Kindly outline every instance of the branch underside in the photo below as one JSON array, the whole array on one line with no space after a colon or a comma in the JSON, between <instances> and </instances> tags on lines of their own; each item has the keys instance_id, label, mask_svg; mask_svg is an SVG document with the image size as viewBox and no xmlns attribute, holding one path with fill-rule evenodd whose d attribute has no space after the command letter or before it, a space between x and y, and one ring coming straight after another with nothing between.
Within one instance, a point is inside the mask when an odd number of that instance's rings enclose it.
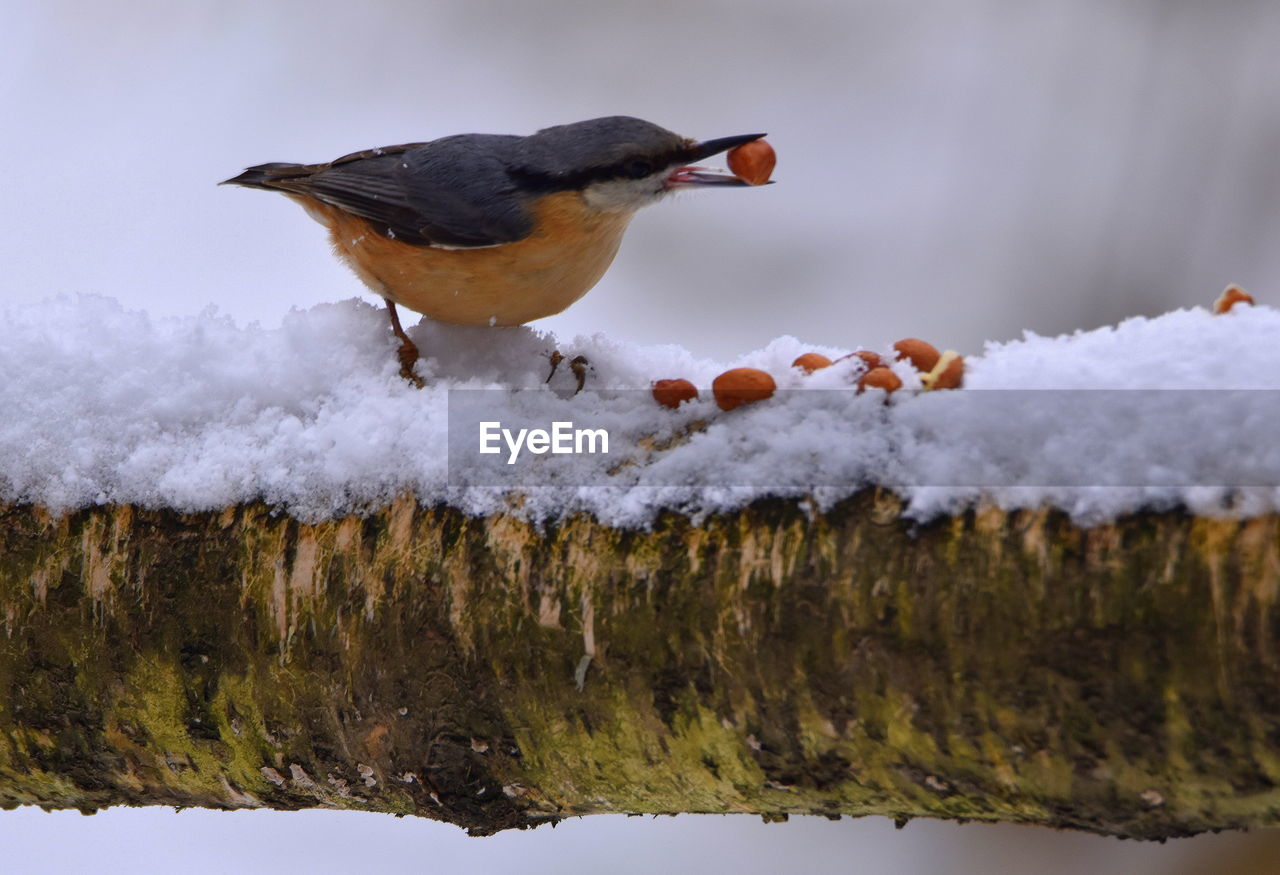
<instances>
[{"instance_id":1,"label":"branch underside","mask_svg":"<svg viewBox=\"0 0 1280 875\"><path fill-rule=\"evenodd\" d=\"M510 516L478 518L404 499L371 516L307 525L257 504L197 515L110 505L56 518L28 505L0 509L0 804L92 809L114 805L363 809L440 818L482 834L588 813L725 813L920 816L1043 824L1139 838L1174 837L1212 829L1280 825L1279 519L1209 520L1178 512L1138 514L1109 525L1080 530L1059 512L983 510L915 528L889 493L868 491L821 515L775 500L695 524L671 513L648 531L616 531L584 517L542 530Z\"/></svg>"}]
</instances>

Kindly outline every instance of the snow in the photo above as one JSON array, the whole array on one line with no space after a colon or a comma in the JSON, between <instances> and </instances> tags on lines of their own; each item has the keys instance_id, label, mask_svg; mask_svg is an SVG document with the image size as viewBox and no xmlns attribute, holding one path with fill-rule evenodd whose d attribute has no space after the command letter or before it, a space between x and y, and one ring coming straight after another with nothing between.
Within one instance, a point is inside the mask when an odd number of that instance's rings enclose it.
<instances>
[{"instance_id":1,"label":"snow","mask_svg":"<svg viewBox=\"0 0 1280 875\"><path fill-rule=\"evenodd\" d=\"M859 365L850 359L807 376L789 364L799 354L814 350L835 358L848 352L784 337L728 363L698 359L678 347L639 347L597 335L560 342L533 329L445 326L425 321L409 331L427 357L418 367L428 386L418 391L399 376L394 342L383 310L356 299L290 313L279 327L243 326L211 309L193 317L155 319L103 297L82 296L8 308L0 326L0 500L43 504L56 512L102 503L130 503L197 512L260 499L308 521L377 508L408 490L424 503L446 502L474 514L506 511L545 521L584 511L612 525L644 526L666 507L693 515L735 508L766 494L809 499L822 509L870 484L889 486L905 498L907 515L922 520L986 502L1006 508L1056 506L1087 525L1143 508L1185 507L1199 514L1245 516L1274 511L1280 496L1280 310L1239 306L1222 317L1195 308L1061 337L1024 336L968 358L964 390L924 392L909 363L893 365L906 386L894 395L854 392ZM480 422L551 431L556 421L608 432L609 454L520 453L480 454ZM727 368L745 366L770 371L779 386L774 398L725 413L711 400L710 381ZM700 388L701 398L672 411L657 405L648 393L651 380L684 376ZM548 354L556 348L592 363L586 392L573 396L574 377L565 364L547 385Z\"/></svg>"}]
</instances>

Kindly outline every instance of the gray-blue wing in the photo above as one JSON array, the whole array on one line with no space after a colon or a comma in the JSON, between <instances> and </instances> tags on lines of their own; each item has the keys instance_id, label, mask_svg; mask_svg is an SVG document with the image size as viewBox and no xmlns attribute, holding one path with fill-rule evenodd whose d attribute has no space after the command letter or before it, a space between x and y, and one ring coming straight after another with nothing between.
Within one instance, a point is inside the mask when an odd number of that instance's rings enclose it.
<instances>
[{"instance_id":1,"label":"gray-blue wing","mask_svg":"<svg viewBox=\"0 0 1280 875\"><path fill-rule=\"evenodd\" d=\"M491 135L460 135L426 143L373 149L351 154L325 165L297 166L292 170L268 171L264 186L310 196L371 221L394 238L411 244L462 247L490 246L520 240L532 231L532 218L508 172L504 154L516 138Z\"/></svg>"}]
</instances>

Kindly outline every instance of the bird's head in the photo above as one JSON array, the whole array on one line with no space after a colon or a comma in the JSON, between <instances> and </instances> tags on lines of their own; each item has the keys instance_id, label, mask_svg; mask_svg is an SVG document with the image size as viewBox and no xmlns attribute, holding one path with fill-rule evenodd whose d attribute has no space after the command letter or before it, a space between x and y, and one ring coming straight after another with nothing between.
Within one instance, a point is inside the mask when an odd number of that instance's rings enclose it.
<instances>
[{"instance_id":1,"label":"bird's head","mask_svg":"<svg viewBox=\"0 0 1280 875\"><path fill-rule=\"evenodd\" d=\"M652 123L626 116L612 116L544 129L522 140L517 170L532 179L545 179L550 186L580 188L587 203L598 209L632 211L656 201L674 190L716 186L743 186L748 184L727 171L697 166L697 162L766 136L762 133L731 136L702 141L685 138Z\"/></svg>"}]
</instances>

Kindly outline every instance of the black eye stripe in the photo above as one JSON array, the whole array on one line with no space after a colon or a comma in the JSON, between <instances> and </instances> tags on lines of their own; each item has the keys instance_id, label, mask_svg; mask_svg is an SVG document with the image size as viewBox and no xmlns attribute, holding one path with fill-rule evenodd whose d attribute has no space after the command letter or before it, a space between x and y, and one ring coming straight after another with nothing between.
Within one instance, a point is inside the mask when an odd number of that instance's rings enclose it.
<instances>
[{"instance_id":1,"label":"black eye stripe","mask_svg":"<svg viewBox=\"0 0 1280 875\"><path fill-rule=\"evenodd\" d=\"M625 180L640 180L654 175L666 167L677 166L691 159L687 149L673 149L666 153L638 157L617 159L612 162L565 173L546 172L533 168L521 166L510 168L508 172L511 177L518 180L520 185L526 192L557 191L586 188L592 184Z\"/></svg>"},{"instance_id":2,"label":"black eye stripe","mask_svg":"<svg viewBox=\"0 0 1280 875\"><path fill-rule=\"evenodd\" d=\"M628 162L622 169L622 175L628 178L635 179L639 179L650 175L654 172L654 168L649 162L641 160Z\"/></svg>"}]
</instances>

